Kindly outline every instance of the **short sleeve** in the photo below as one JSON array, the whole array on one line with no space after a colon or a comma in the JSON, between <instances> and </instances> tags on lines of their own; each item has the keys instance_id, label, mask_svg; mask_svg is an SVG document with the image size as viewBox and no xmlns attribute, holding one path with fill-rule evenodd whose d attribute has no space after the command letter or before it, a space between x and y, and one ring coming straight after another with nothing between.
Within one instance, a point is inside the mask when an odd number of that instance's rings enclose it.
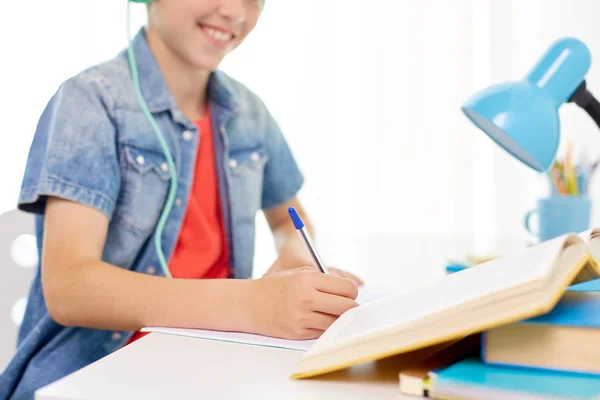
<instances>
[{"instance_id":1,"label":"short sleeve","mask_svg":"<svg viewBox=\"0 0 600 400\"><path fill-rule=\"evenodd\" d=\"M262 198L262 209L268 209L284 203L295 197L302 186L304 182L304 178L290 149L283 135L279 126L267 110L266 117L266 146L269 159L265 167Z\"/></svg>"},{"instance_id":2,"label":"short sleeve","mask_svg":"<svg viewBox=\"0 0 600 400\"><path fill-rule=\"evenodd\" d=\"M94 81L80 75L65 82L49 102L38 123L29 153L18 203L18 208L24 211L40 214L44 212L47 196L53 196L73 201L96 209L111 218L114 211L120 188L120 172L116 141L116 129L109 115L106 98Z\"/></svg>"}]
</instances>

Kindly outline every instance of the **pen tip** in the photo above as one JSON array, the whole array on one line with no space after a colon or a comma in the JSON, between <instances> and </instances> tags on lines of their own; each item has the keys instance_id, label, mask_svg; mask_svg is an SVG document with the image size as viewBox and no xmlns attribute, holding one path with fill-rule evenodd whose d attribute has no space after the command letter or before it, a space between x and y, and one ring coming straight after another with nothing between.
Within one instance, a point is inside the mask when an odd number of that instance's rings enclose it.
<instances>
[{"instance_id":1,"label":"pen tip","mask_svg":"<svg viewBox=\"0 0 600 400\"><path fill-rule=\"evenodd\" d=\"M305 226L304 225L300 217L294 207L289 207L288 212L296 229L301 229Z\"/></svg>"}]
</instances>

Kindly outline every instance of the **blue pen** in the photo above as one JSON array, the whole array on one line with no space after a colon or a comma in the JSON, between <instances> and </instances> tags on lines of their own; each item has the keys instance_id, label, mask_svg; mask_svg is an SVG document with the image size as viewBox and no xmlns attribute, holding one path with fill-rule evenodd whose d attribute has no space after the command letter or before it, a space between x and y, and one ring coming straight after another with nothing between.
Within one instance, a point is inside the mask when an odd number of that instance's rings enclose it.
<instances>
[{"instance_id":1,"label":"blue pen","mask_svg":"<svg viewBox=\"0 0 600 400\"><path fill-rule=\"evenodd\" d=\"M327 274L329 274L328 270L318 254L310 236L303 222L297 212L293 207L288 208L288 212L293 222L294 226L298 233L304 245L308 251L313 261L313 262L320 272Z\"/></svg>"}]
</instances>

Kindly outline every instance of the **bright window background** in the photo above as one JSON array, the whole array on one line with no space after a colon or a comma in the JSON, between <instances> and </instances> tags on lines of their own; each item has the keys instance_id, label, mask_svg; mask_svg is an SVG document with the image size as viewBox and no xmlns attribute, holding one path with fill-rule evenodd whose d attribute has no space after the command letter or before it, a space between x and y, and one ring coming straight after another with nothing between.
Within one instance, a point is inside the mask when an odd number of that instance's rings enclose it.
<instances>
[{"instance_id":1,"label":"bright window background","mask_svg":"<svg viewBox=\"0 0 600 400\"><path fill-rule=\"evenodd\" d=\"M230 57L222 67L259 93L279 121L308 181L300 196L317 226L319 243L328 262L353 270L371 281L394 277L397 281L429 276L442 266L441 254L453 251L460 253L469 247L473 229L472 208L472 173L473 137L465 120L458 111L461 102L471 91L471 47L461 45L471 38L469 1L437 2L417 7L406 2L379 1L367 6L365 1L307 2L294 6L280 2L268 2L260 27L240 51ZM274 256L271 248L257 247L257 272L261 272ZM268 229L263 222L259 233L260 243L267 241ZM437 247L436 255L427 249Z\"/></svg>"},{"instance_id":2,"label":"bright window background","mask_svg":"<svg viewBox=\"0 0 600 400\"><path fill-rule=\"evenodd\" d=\"M258 26L244 45L224 61L222 68L260 95L280 124L307 179L300 196L318 229L318 242L326 262L354 271L369 282L408 288L443 275L444 260L470 252L511 251L534 241L522 228L522 217L547 190L545 181L506 155L466 121L459 108L464 100L476 90L499 81L520 79L552 41L563 36L577 36L589 46L595 59L600 53L599 2L592 0L422 0L332 0L268 1ZM31 0L5 4L0 15L0 35L3 52L0 74L2 124L0 163L2 182L0 213L15 207L29 146L40 113L61 82L87 67L110 58L126 46L125 0ZM563 135L575 139L591 158L600 156L600 136L597 128L583 112L568 104L560 110ZM264 218L259 215L256 254L256 275L260 277L276 256ZM591 90L600 94L600 68L594 63L587 79ZM137 29L145 20L144 6L135 6L132 26ZM596 183L592 195L597 198L600 184ZM10 284L10 272L0 285Z\"/></svg>"}]
</instances>

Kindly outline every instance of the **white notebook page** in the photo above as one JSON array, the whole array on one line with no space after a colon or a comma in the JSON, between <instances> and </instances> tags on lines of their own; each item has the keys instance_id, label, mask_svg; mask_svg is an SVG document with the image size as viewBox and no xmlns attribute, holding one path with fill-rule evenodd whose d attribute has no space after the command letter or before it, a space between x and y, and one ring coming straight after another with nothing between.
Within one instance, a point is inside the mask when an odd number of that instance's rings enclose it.
<instances>
[{"instance_id":1,"label":"white notebook page","mask_svg":"<svg viewBox=\"0 0 600 400\"><path fill-rule=\"evenodd\" d=\"M193 329L188 329L157 327L148 327L141 330L144 332L151 332L206 339L256 345L270 347L282 348L302 351L306 351L314 344L316 340L288 340L246 333L216 331ZM357 302L362 305L388 296L396 292L394 288L378 286L360 288Z\"/></svg>"}]
</instances>

